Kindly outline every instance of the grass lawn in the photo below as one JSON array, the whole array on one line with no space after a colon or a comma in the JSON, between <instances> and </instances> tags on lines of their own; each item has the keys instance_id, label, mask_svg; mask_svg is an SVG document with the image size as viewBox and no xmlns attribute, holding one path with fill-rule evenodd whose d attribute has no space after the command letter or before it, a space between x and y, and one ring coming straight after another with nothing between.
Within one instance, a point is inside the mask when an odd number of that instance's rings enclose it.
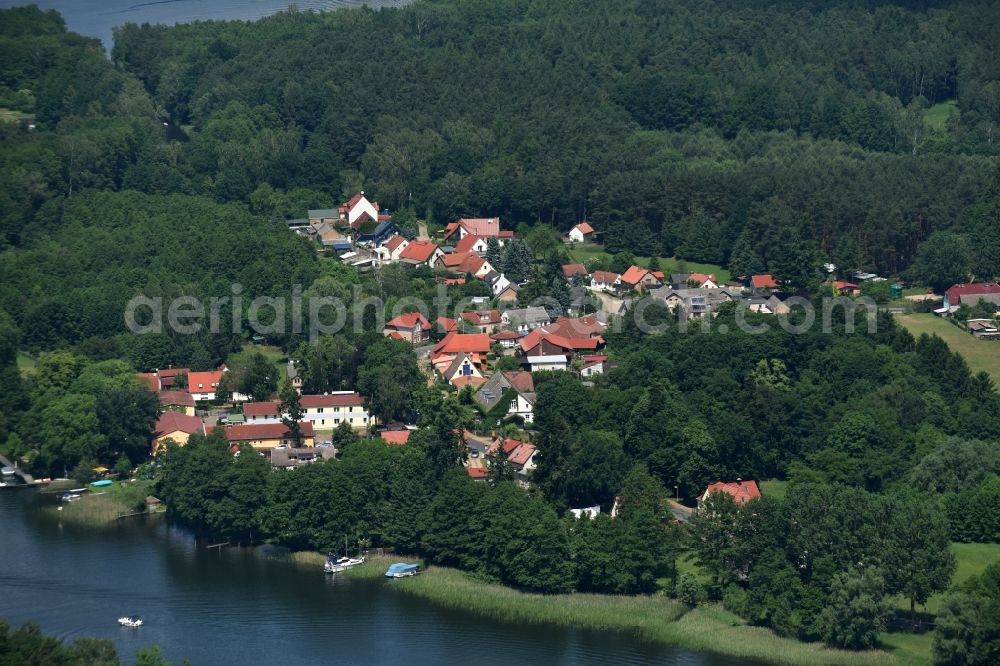
<instances>
[{"instance_id":1,"label":"grass lawn","mask_svg":"<svg viewBox=\"0 0 1000 666\"><path fill-rule=\"evenodd\" d=\"M18 352L16 362L22 376L28 376L34 373L36 369L37 363L36 359L24 352Z\"/></svg>"},{"instance_id":2,"label":"grass lawn","mask_svg":"<svg viewBox=\"0 0 1000 666\"><path fill-rule=\"evenodd\" d=\"M930 313L915 313L904 315L896 315L896 319L902 324L916 337L923 333L935 334L942 338L952 350L962 355L973 372L986 371L994 381L1000 384L1000 342L979 340L945 320Z\"/></svg>"},{"instance_id":3,"label":"grass lawn","mask_svg":"<svg viewBox=\"0 0 1000 666\"><path fill-rule=\"evenodd\" d=\"M724 282L729 281L731 277L729 271L717 265L689 262L672 258L659 257L661 270L668 275L675 272L698 272L715 275L719 281ZM577 262L585 264L596 259L610 259L611 255L604 250L602 246L591 243L584 243L568 246L569 255ZM640 265L648 266L651 257L637 256L636 260Z\"/></svg>"},{"instance_id":4,"label":"grass lawn","mask_svg":"<svg viewBox=\"0 0 1000 666\"><path fill-rule=\"evenodd\" d=\"M933 631L919 634L900 632L883 632L879 637L880 644L903 664L919 666L929 666L933 663L932 653Z\"/></svg>"},{"instance_id":5,"label":"grass lawn","mask_svg":"<svg viewBox=\"0 0 1000 666\"><path fill-rule=\"evenodd\" d=\"M926 110L924 117L924 123L930 129L936 131L944 131L946 122L950 116L959 112L956 100L948 100L934 105Z\"/></svg>"},{"instance_id":6,"label":"grass lawn","mask_svg":"<svg viewBox=\"0 0 1000 666\"><path fill-rule=\"evenodd\" d=\"M773 497L780 500L784 498L787 490L788 481L779 480L760 481L760 486L761 494L769 497Z\"/></svg>"},{"instance_id":7,"label":"grass lawn","mask_svg":"<svg viewBox=\"0 0 1000 666\"><path fill-rule=\"evenodd\" d=\"M45 510L63 521L97 527L115 520L121 515L141 510L145 507L145 498L152 493L153 480L139 480L129 481L123 484L116 481L104 488L96 488L92 487L77 500L57 506L46 507Z\"/></svg>"},{"instance_id":8,"label":"grass lawn","mask_svg":"<svg viewBox=\"0 0 1000 666\"><path fill-rule=\"evenodd\" d=\"M0 122L19 122L30 115L23 112L5 108L0 108Z\"/></svg>"},{"instance_id":9,"label":"grass lawn","mask_svg":"<svg viewBox=\"0 0 1000 666\"><path fill-rule=\"evenodd\" d=\"M979 575L990 565L996 562L1000 562L1000 544L966 543L952 543L951 548L956 557L957 568L952 580L952 585L958 585L975 575ZM929 598L926 606L917 605L918 611L936 614L939 610L944 594L938 594ZM895 601L897 608L909 611L909 600L897 597Z\"/></svg>"},{"instance_id":10,"label":"grass lawn","mask_svg":"<svg viewBox=\"0 0 1000 666\"><path fill-rule=\"evenodd\" d=\"M229 362L233 364L233 357L237 357L237 362L241 356L248 356L253 353L260 353L270 362L276 366L279 370L284 371L286 366L287 357L282 350L278 347L270 345L262 345L254 343L244 343L242 351L230 356Z\"/></svg>"}]
</instances>

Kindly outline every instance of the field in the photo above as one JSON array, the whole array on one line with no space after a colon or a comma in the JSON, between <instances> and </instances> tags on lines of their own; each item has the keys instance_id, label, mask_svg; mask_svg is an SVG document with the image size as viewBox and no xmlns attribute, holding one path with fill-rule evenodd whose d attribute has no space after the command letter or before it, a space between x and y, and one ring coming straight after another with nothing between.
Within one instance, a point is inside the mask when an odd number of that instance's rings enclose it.
<instances>
[{"instance_id":1,"label":"field","mask_svg":"<svg viewBox=\"0 0 1000 666\"><path fill-rule=\"evenodd\" d=\"M787 489L788 482L780 480L772 480L768 481L761 481L759 485L762 495L775 498L776 499L784 499Z\"/></svg>"},{"instance_id":2,"label":"field","mask_svg":"<svg viewBox=\"0 0 1000 666\"><path fill-rule=\"evenodd\" d=\"M260 353L284 374L286 367L287 357L278 347L269 345L263 345L252 343L245 343L242 348L242 351L231 355L227 361L231 364L238 363L242 357L255 353Z\"/></svg>"},{"instance_id":3,"label":"field","mask_svg":"<svg viewBox=\"0 0 1000 666\"><path fill-rule=\"evenodd\" d=\"M36 359L24 352L18 352L17 359L17 365L22 376L25 377L34 373L36 369L37 363Z\"/></svg>"},{"instance_id":4,"label":"field","mask_svg":"<svg viewBox=\"0 0 1000 666\"><path fill-rule=\"evenodd\" d=\"M699 272L707 274L714 274L719 281L726 282L731 279L729 271L721 266L691 262L669 258L659 257L660 269L667 274L678 272ZM586 265L590 260L599 259L610 259L611 255L604 250L602 246L591 243L583 243L568 247L569 254L575 261ZM651 257L637 256L636 261L643 266L648 266Z\"/></svg>"},{"instance_id":5,"label":"field","mask_svg":"<svg viewBox=\"0 0 1000 666\"><path fill-rule=\"evenodd\" d=\"M1000 386L1000 341L983 341L975 338L947 321L930 313L917 313L905 315L896 315L896 319L902 324L917 338L923 333L939 335L952 350L962 355L973 372L986 371L996 383Z\"/></svg>"},{"instance_id":6,"label":"field","mask_svg":"<svg viewBox=\"0 0 1000 666\"><path fill-rule=\"evenodd\" d=\"M931 130L944 132L946 128L946 122L951 115L959 113L956 100L950 100L933 105L927 109L924 116L924 123Z\"/></svg>"}]
</instances>

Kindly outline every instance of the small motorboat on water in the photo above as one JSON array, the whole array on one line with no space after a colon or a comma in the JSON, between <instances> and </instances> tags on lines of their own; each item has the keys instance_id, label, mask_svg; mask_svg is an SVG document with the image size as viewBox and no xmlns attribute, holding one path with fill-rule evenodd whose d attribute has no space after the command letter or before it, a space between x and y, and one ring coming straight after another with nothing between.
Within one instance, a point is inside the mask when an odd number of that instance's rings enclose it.
<instances>
[{"instance_id":1,"label":"small motorboat on water","mask_svg":"<svg viewBox=\"0 0 1000 666\"><path fill-rule=\"evenodd\" d=\"M126 627L136 628L142 626L144 622L142 618L138 616L126 616L118 619L118 623L123 626Z\"/></svg>"},{"instance_id":2,"label":"small motorboat on water","mask_svg":"<svg viewBox=\"0 0 1000 666\"><path fill-rule=\"evenodd\" d=\"M341 572L353 566L361 564L365 561L363 557L353 558L344 556L340 557L330 552L327 557L326 563L324 565L324 572L329 573L336 573Z\"/></svg>"}]
</instances>

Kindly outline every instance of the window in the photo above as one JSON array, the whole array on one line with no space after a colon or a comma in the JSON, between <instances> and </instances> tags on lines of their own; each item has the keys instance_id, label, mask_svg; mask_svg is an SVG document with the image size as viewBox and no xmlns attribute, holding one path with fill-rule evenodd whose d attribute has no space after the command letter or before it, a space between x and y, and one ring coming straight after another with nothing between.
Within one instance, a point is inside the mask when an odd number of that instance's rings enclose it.
<instances>
[{"instance_id":1,"label":"window","mask_svg":"<svg viewBox=\"0 0 1000 666\"><path fill-rule=\"evenodd\" d=\"M319 407L317 410L317 413L323 413L324 409L323 407Z\"/></svg>"},{"instance_id":2,"label":"window","mask_svg":"<svg viewBox=\"0 0 1000 666\"><path fill-rule=\"evenodd\" d=\"M516 398L511 400L510 405L509 411L514 412L518 411L517 410L517 400Z\"/></svg>"}]
</instances>

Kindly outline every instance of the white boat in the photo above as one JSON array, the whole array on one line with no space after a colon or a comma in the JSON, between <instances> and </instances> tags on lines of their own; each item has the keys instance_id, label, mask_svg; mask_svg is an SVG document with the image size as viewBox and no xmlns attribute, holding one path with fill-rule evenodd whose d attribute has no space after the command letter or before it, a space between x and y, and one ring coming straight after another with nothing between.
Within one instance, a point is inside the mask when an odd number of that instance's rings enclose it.
<instances>
[{"instance_id":1,"label":"white boat","mask_svg":"<svg viewBox=\"0 0 1000 666\"><path fill-rule=\"evenodd\" d=\"M346 557L337 557L332 553L328 555L327 560L324 566L325 573L336 573L341 572L353 566L361 564L365 561L363 557L354 558Z\"/></svg>"},{"instance_id":2,"label":"white boat","mask_svg":"<svg viewBox=\"0 0 1000 666\"><path fill-rule=\"evenodd\" d=\"M119 624L125 627L137 628L143 625L143 621L141 617L135 616L126 616L118 619Z\"/></svg>"}]
</instances>

